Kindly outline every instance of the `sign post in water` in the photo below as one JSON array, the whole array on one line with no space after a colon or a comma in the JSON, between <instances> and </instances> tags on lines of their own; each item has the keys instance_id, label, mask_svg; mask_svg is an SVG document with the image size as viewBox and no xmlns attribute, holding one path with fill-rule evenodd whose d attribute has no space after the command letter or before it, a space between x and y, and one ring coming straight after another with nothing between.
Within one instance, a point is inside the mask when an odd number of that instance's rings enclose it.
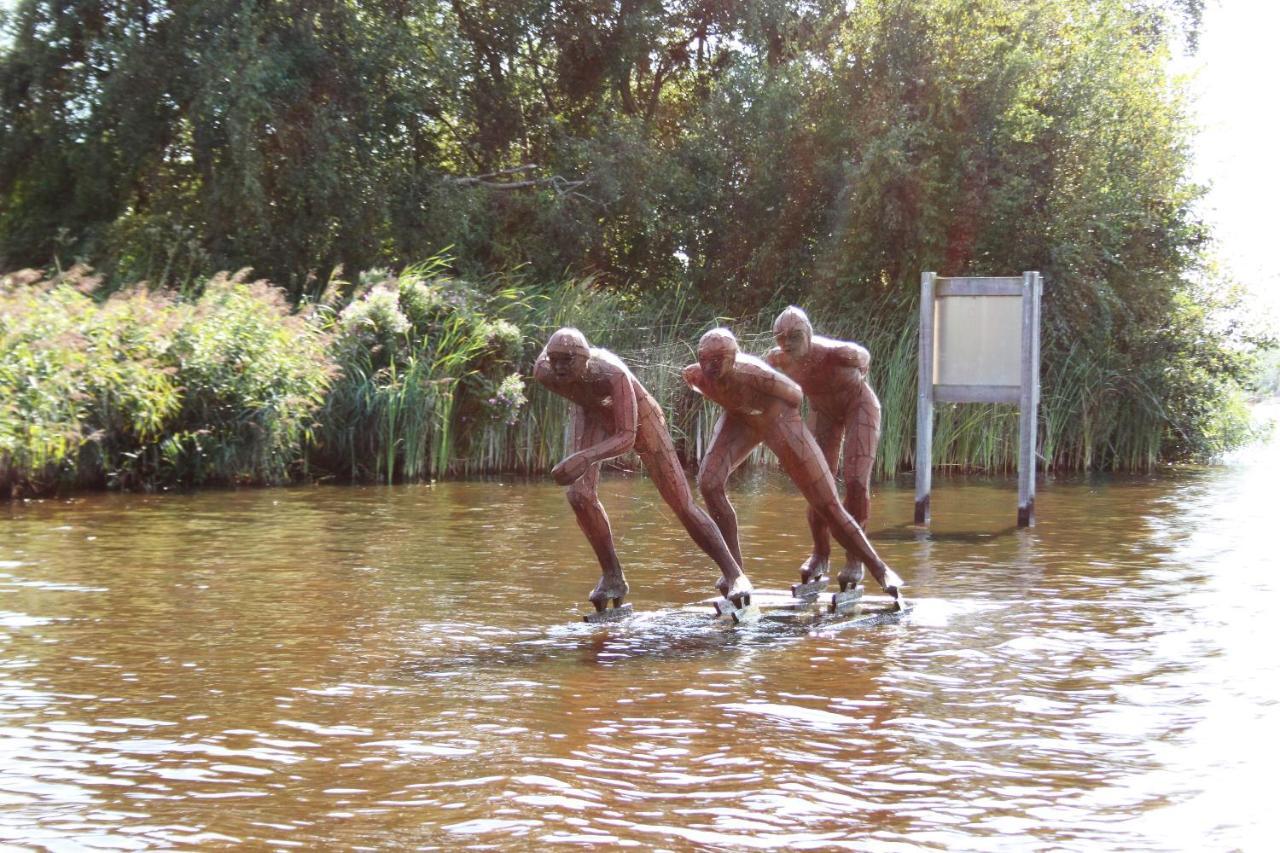
<instances>
[{"instance_id":1,"label":"sign post in water","mask_svg":"<svg viewBox=\"0 0 1280 853\"><path fill-rule=\"evenodd\" d=\"M928 524L930 516L933 420L934 403L1015 403L1019 406L1018 501L1018 527L1034 526L1036 428L1039 396L1041 274L1033 271L1018 277L939 277L933 272L922 272L921 289L916 470L915 524Z\"/></svg>"}]
</instances>

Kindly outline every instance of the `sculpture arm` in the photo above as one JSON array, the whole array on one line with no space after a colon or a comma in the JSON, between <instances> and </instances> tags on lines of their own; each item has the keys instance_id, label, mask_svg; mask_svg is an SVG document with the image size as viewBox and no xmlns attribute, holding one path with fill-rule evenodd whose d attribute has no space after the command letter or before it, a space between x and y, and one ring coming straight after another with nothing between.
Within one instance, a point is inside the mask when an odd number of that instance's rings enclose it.
<instances>
[{"instance_id":1,"label":"sculpture arm","mask_svg":"<svg viewBox=\"0 0 1280 853\"><path fill-rule=\"evenodd\" d=\"M682 369L682 376L687 385L696 392L705 396L705 392L701 385L702 381L702 372L699 363L693 363Z\"/></svg>"},{"instance_id":2,"label":"sculpture arm","mask_svg":"<svg viewBox=\"0 0 1280 853\"><path fill-rule=\"evenodd\" d=\"M567 456L582 450L583 437L585 433L585 413L582 407L574 402L569 404L569 443Z\"/></svg>"},{"instance_id":3,"label":"sculpture arm","mask_svg":"<svg viewBox=\"0 0 1280 853\"><path fill-rule=\"evenodd\" d=\"M602 441L580 451L588 460L592 464L616 457L632 449L635 443L637 432L637 404L635 391L630 376L623 370L618 370L611 381L611 393L614 427L614 431Z\"/></svg>"},{"instance_id":4,"label":"sculpture arm","mask_svg":"<svg viewBox=\"0 0 1280 853\"><path fill-rule=\"evenodd\" d=\"M573 451L551 470L553 478L559 485L568 485L578 480L595 464L622 454L634 447L637 427L637 409L634 389L626 372L618 371L611 384L615 430L603 440L587 447L581 447L585 430L585 412L579 405L572 406Z\"/></svg>"},{"instance_id":5,"label":"sculpture arm","mask_svg":"<svg viewBox=\"0 0 1280 853\"><path fill-rule=\"evenodd\" d=\"M552 468L551 475L559 485L567 486L581 478L589 468L590 464L582 452L582 444L585 433L585 412L580 405L570 403L569 442L569 454L559 463Z\"/></svg>"}]
</instances>

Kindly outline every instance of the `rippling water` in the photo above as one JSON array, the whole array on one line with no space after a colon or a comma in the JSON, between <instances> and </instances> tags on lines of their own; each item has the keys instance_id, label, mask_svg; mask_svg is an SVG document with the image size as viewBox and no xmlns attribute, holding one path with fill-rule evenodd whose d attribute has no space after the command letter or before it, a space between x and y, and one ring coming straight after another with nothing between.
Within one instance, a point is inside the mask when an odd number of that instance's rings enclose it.
<instances>
[{"instance_id":1,"label":"rippling water","mask_svg":"<svg viewBox=\"0 0 1280 853\"><path fill-rule=\"evenodd\" d=\"M912 528L909 485L883 485L875 499L871 538L907 581L917 610L899 625L812 631L774 624L727 630L688 606L709 594L716 570L684 536L647 481L620 477L602 485L640 617L603 629L576 623L598 572L559 489L547 483L454 483L402 488L314 488L145 497L100 496L0 507L0 841L37 848L221 846L243 842L255 847L542 847L599 844L676 849L1269 849L1279 824L1272 788L1280 720L1280 603L1272 544L1280 446L1254 449L1223 467L1163 477L1050 482L1041 488L1038 528L1016 531L1013 483L950 480L938 484L931 531ZM760 588L790 584L808 546L801 499L773 476L757 475L735 484L749 571Z\"/></svg>"}]
</instances>

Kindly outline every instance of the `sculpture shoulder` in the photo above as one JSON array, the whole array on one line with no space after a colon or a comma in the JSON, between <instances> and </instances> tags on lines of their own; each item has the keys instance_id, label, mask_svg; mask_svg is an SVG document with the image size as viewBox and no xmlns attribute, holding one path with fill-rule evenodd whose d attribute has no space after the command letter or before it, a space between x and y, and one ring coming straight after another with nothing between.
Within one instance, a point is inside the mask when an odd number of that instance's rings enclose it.
<instances>
[{"instance_id":1,"label":"sculpture shoulder","mask_svg":"<svg viewBox=\"0 0 1280 853\"><path fill-rule=\"evenodd\" d=\"M870 360L870 353L866 348L856 343L819 336L814 336L813 345L822 354L822 361L833 366L846 367L854 367L864 371L869 368Z\"/></svg>"},{"instance_id":2,"label":"sculpture shoulder","mask_svg":"<svg viewBox=\"0 0 1280 853\"><path fill-rule=\"evenodd\" d=\"M749 375L763 377L776 375L780 372L761 358L751 355L739 353L735 361L734 369L743 371Z\"/></svg>"},{"instance_id":3,"label":"sculpture shoulder","mask_svg":"<svg viewBox=\"0 0 1280 853\"><path fill-rule=\"evenodd\" d=\"M786 373L771 366L761 359L754 356L739 354L735 364L735 372L757 383L763 383L763 387L771 388L777 385L794 386L795 382Z\"/></svg>"},{"instance_id":4,"label":"sculpture shoulder","mask_svg":"<svg viewBox=\"0 0 1280 853\"><path fill-rule=\"evenodd\" d=\"M605 397L615 395L620 392L620 383L626 383L637 401L652 400L652 396L625 363L615 354L607 350L592 348L588 371L588 376L597 393Z\"/></svg>"},{"instance_id":5,"label":"sculpture shoulder","mask_svg":"<svg viewBox=\"0 0 1280 853\"><path fill-rule=\"evenodd\" d=\"M611 382L616 381L620 378L625 378L639 393L644 391L643 387L634 374L620 357L608 350L592 347L590 365L593 375L599 378L607 379Z\"/></svg>"},{"instance_id":6,"label":"sculpture shoulder","mask_svg":"<svg viewBox=\"0 0 1280 853\"><path fill-rule=\"evenodd\" d=\"M611 381L622 375L629 375L629 371L617 356L610 351L593 347L590 351L587 367L587 375L591 381Z\"/></svg>"}]
</instances>

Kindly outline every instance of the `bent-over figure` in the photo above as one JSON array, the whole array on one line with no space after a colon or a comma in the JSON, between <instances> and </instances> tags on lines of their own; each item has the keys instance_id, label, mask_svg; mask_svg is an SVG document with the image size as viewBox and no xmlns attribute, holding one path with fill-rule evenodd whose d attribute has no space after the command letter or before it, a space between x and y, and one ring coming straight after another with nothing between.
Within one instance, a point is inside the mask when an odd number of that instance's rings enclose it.
<instances>
[{"instance_id":1,"label":"bent-over figure","mask_svg":"<svg viewBox=\"0 0 1280 853\"><path fill-rule=\"evenodd\" d=\"M782 467L820 517L826 521L838 542L865 562L880 586L901 603L901 579L877 554L859 525L842 505L831 473L822 452L801 418L802 389L795 382L760 359L739 352L736 339L727 329L714 329L706 333L698 344L698 362L683 369L687 384L724 408L699 471L699 488L737 563L742 564L736 514L725 492L728 477L762 441L776 455ZM857 584L859 579L843 572L839 578L841 591Z\"/></svg>"},{"instance_id":2,"label":"bent-over figure","mask_svg":"<svg viewBox=\"0 0 1280 853\"><path fill-rule=\"evenodd\" d=\"M712 519L696 504L673 445L661 408L620 359L606 350L590 347L584 335L573 327L556 330L535 363L534 376L539 383L570 402L572 452L551 470L555 482L569 487L566 494L580 526L599 560L603 576L589 598L598 611L604 611L610 601L617 609L629 591L615 548L608 518L597 496L600 464L634 448L665 502L669 505L697 545L717 563L722 575L716 586L721 593L739 606L749 601L752 586Z\"/></svg>"},{"instance_id":3,"label":"bent-over figure","mask_svg":"<svg viewBox=\"0 0 1280 853\"><path fill-rule=\"evenodd\" d=\"M815 335L806 313L796 306L787 307L776 319L772 330L777 344L765 357L767 363L799 384L809 402L809 426L834 476L838 470L845 487L844 507L864 531L869 518L871 476L880 435L881 406L867 379L870 362L869 350L857 344ZM820 513L810 506L808 517L814 548L801 567L801 582L819 579L829 572L831 544L828 526ZM862 564L854 551L847 551L842 577L862 578ZM843 445L843 465L838 469Z\"/></svg>"}]
</instances>

